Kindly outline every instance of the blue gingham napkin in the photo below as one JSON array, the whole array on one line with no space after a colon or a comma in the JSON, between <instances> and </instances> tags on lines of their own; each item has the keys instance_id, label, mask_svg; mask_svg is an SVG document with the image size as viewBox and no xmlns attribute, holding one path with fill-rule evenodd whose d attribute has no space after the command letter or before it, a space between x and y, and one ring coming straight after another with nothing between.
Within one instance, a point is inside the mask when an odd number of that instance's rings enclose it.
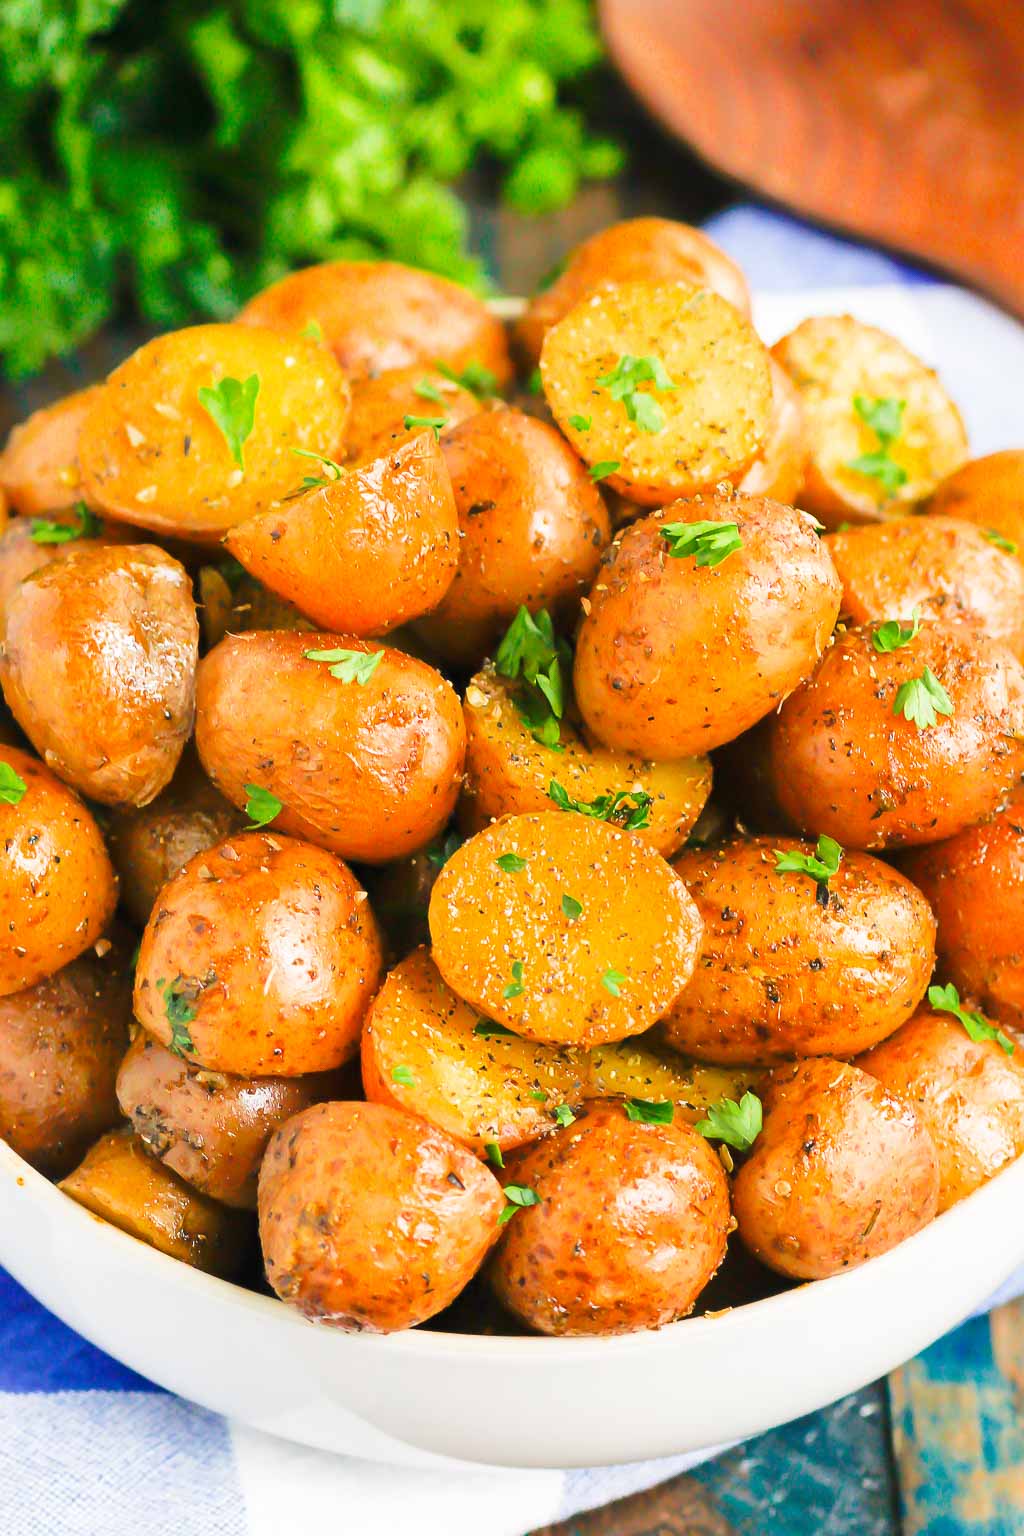
<instances>
[{"instance_id":1,"label":"blue gingham napkin","mask_svg":"<svg viewBox=\"0 0 1024 1536\"><path fill-rule=\"evenodd\" d=\"M423 1536L512 1536L647 1487L693 1465L710 1453L625 1466L575 1471L413 1470L336 1457L279 1441L174 1398L128 1371L68 1330L0 1270L0 1534L6 1536L271 1536L321 1527L350 1536L390 1536L415 1528ZM1024 330L979 299L938 283L878 252L851 245L767 210L741 207L715 218L709 230L742 265L759 296L756 319L770 341L806 314L857 309L857 297L844 290L872 287L871 312L954 382L976 454L1024 444ZM1024 1293L1023 1271L993 1301Z\"/></svg>"}]
</instances>

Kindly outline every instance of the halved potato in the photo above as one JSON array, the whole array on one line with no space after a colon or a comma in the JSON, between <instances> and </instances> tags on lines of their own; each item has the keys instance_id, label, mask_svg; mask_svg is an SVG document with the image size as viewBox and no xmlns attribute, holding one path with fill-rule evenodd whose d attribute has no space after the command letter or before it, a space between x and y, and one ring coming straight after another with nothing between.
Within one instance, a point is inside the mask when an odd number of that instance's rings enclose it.
<instances>
[{"instance_id":1,"label":"halved potato","mask_svg":"<svg viewBox=\"0 0 1024 1536\"><path fill-rule=\"evenodd\" d=\"M588 746L570 720L562 720L558 749L537 742L520 716L515 703L515 684L499 676L490 662L469 682L464 699L467 740L465 789L459 812L461 824L474 833L501 816L556 808L551 785L561 786L571 801L587 805L622 794L622 800L606 819L617 825L627 825L642 804L637 795L650 796L646 825L633 829L667 858L681 847L710 794L712 774L708 757L691 757L660 763L598 745Z\"/></svg>"},{"instance_id":2,"label":"halved potato","mask_svg":"<svg viewBox=\"0 0 1024 1536\"><path fill-rule=\"evenodd\" d=\"M773 357L769 357L772 388L772 405L767 436L761 451L739 483L739 491L749 495L763 495L783 504L796 505L804 482L807 452L805 419L801 397L793 382Z\"/></svg>"},{"instance_id":3,"label":"halved potato","mask_svg":"<svg viewBox=\"0 0 1024 1536\"><path fill-rule=\"evenodd\" d=\"M659 1027L644 1036L595 1047L589 1052L587 1098L602 1097L672 1102L682 1119L694 1124L705 1117L710 1106L725 1097L736 1102L766 1076L764 1069L745 1065L720 1066L690 1061L665 1043Z\"/></svg>"},{"instance_id":4,"label":"halved potato","mask_svg":"<svg viewBox=\"0 0 1024 1536\"><path fill-rule=\"evenodd\" d=\"M591 468L592 474L633 501L656 506L727 481L739 482L765 444L770 426L772 387L767 353L748 321L715 292L681 283L659 284L636 282L589 295L546 333L540 365L545 394L562 431Z\"/></svg>"}]
</instances>

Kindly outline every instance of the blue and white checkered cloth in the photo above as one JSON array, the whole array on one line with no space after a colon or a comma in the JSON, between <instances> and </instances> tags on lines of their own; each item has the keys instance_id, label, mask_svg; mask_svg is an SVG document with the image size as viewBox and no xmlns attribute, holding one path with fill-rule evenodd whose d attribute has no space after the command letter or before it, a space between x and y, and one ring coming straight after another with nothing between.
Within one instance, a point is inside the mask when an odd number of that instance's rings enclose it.
<instances>
[{"instance_id":1,"label":"blue and white checkered cloth","mask_svg":"<svg viewBox=\"0 0 1024 1536\"><path fill-rule=\"evenodd\" d=\"M133 1374L71 1332L0 1271L0 1536L284 1536L319 1527L351 1536L392 1536L415 1528L423 1536L512 1536L655 1484L702 1459L691 1456L622 1467L577 1471L446 1471L398 1469L305 1449L241 1427L175 1398ZM1024 444L1024 331L982 301L940 284L878 252L851 245L764 209L736 208L713 221L709 230L742 266L761 298L757 318L769 341L808 313L834 313L857 303L845 289L873 287L872 312L950 379L966 417L975 454ZM1004 1288L999 1301L1024 1292L1024 1271Z\"/></svg>"}]
</instances>

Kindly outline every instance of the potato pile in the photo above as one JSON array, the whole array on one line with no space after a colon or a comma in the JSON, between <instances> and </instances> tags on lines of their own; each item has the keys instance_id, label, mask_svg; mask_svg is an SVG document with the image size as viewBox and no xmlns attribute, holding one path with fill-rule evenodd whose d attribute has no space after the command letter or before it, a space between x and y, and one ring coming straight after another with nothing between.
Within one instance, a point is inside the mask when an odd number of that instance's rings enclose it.
<instances>
[{"instance_id":1,"label":"potato pile","mask_svg":"<svg viewBox=\"0 0 1024 1536\"><path fill-rule=\"evenodd\" d=\"M937 377L895 339L847 315L807 319L769 351L752 326L744 276L704 235L662 219L633 219L584 242L509 331L469 291L400 265L335 262L294 274L255 298L237 319L152 339L103 381L29 418L0 453L0 1038L0 1136L79 1203L168 1255L274 1293L309 1316L346 1329L398 1330L451 1311L445 1326L606 1335L666 1325L763 1275L771 1286L837 1275L909 1237L1024 1152L1024 450L970 462L961 418Z\"/></svg>"}]
</instances>

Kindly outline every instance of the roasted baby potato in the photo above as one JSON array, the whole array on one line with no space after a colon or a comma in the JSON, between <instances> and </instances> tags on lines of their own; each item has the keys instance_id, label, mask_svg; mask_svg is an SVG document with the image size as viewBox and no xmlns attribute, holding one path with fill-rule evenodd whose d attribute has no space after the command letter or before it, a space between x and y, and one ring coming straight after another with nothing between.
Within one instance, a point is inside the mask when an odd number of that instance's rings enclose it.
<instances>
[{"instance_id":1,"label":"roasted baby potato","mask_svg":"<svg viewBox=\"0 0 1024 1536\"><path fill-rule=\"evenodd\" d=\"M299 1078L267 1077L248 1079L193 1066L139 1030L117 1073L116 1101L146 1150L196 1189L227 1206L256 1210L259 1167L270 1136L276 1128L312 1104L341 1095L342 1073L311 1073Z\"/></svg>"},{"instance_id":2,"label":"roasted baby potato","mask_svg":"<svg viewBox=\"0 0 1024 1536\"><path fill-rule=\"evenodd\" d=\"M102 393L103 385L94 385L73 393L35 412L12 430L0 457L0 488L15 511L27 516L52 513L72 506L80 498L79 438L83 423Z\"/></svg>"},{"instance_id":3,"label":"roasted baby potato","mask_svg":"<svg viewBox=\"0 0 1024 1536\"><path fill-rule=\"evenodd\" d=\"M841 521L870 521L921 502L966 459L967 441L962 418L935 373L893 337L846 314L806 319L773 347L773 356L790 376L801 395L805 414L808 455L801 504L833 528Z\"/></svg>"},{"instance_id":4,"label":"roasted baby potato","mask_svg":"<svg viewBox=\"0 0 1024 1536\"><path fill-rule=\"evenodd\" d=\"M596 1047L588 1053L588 1097L634 1099L649 1102L673 1102L676 1117L692 1124L706 1117L709 1107L725 1097L737 1103L747 1091L755 1088L765 1074L762 1069L747 1064L727 1067L688 1061L664 1041L662 1026L647 1035Z\"/></svg>"},{"instance_id":5,"label":"roasted baby potato","mask_svg":"<svg viewBox=\"0 0 1024 1536\"><path fill-rule=\"evenodd\" d=\"M489 664L469 682L464 701L467 741L465 787L459 810L461 824L474 833L502 816L553 809L552 785L560 786L572 802L587 806L595 816L606 805L605 819L636 832L666 857L678 850L698 818L711 790L711 765L706 757L692 757L659 763L597 745L588 746L569 718L561 720L559 745L551 747L536 739L516 707L516 688Z\"/></svg>"},{"instance_id":6,"label":"roasted baby potato","mask_svg":"<svg viewBox=\"0 0 1024 1536\"><path fill-rule=\"evenodd\" d=\"M242 815L218 793L203 772L193 750L187 747L171 783L145 807L114 808L105 819L107 845L120 881L121 900L131 918L142 927L148 921L160 891L192 857L242 829Z\"/></svg>"},{"instance_id":7,"label":"roasted baby potato","mask_svg":"<svg viewBox=\"0 0 1024 1536\"><path fill-rule=\"evenodd\" d=\"M912 1104L931 1136L938 1155L940 1181L939 1212L960 1201L1024 1152L1024 1067L1017 1061L1017 1052L1007 1053L993 1038L972 1040L961 1023L949 1015L923 1010L908 1021L893 1035L854 1063L882 1083L887 1090Z\"/></svg>"},{"instance_id":8,"label":"roasted baby potato","mask_svg":"<svg viewBox=\"0 0 1024 1536\"><path fill-rule=\"evenodd\" d=\"M5 938L0 950L0 996L16 993L59 971L101 938L115 909L118 883L95 820L76 795L27 752L8 746L0 751L0 930Z\"/></svg>"},{"instance_id":9,"label":"roasted baby potato","mask_svg":"<svg viewBox=\"0 0 1024 1536\"><path fill-rule=\"evenodd\" d=\"M843 614L859 624L881 617L909 619L915 611L927 618L974 624L1024 660L1024 565L1010 553L996 546L981 529L956 517L912 517L875 525L855 526L826 536L823 542L828 548L843 586Z\"/></svg>"},{"instance_id":10,"label":"roasted baby potato","mask_svg":"<svg viewBox=\"0 0 1024 1536\"><path fill-rule=\"evenodd\" d=\"M506 818L485 829L452 854L436 880L430 899L429 922L435 963L448 985L481 1013L529 1039L558 1044L598 1045L642 1032L663 1015L692 973L701 941L701 924L683 883L649 844L607 823L555 811Z\"/></svg>"},{"instance_id":11,"label":"roasted baby potato","mask_svg":"<svg viewBox=\"0 0 1024 1536\"><path fill-rule=\"evenodd\" d=\"M574 673L576 700L590 734L608 746L658 761L700 754L737 736L775 708L812 670L828 640L840 607L840 585L829 555L805 515L766 499L715 493L649 515L619 534L589 599L577 642Z\"/></svg>"},{"instance_id":12,"label":"roasted baby potato","mask_svg":"<svg viewBox=\"0 0 1024 1536\"><path fill-rule=\"evenodd\" d=\"M797 1280L824 1278L856 1266L892 1248L930 1222L938 1210L940 1161L923 1119L910 1103L856 1066L824 1057L776 1068L760 1090L765 1111L763 1129L733 1182L733 1208L741 1241L767 1267Z\"/></svg>"},{"instance_id":13,"label":"roasted baby potato","mask_svg":"<svg viewBox=\"0 0 1024 1536\"><path fill-rule=\"evenodd\" d=\"M131 1009L131 984L125 949L102 939L95 950L89 950L58 972L21 991L0 997L0 1136L22 1157L49 1177L59 1177L74 1168L97 1137L120 1120L114 1082L128 1044Z\"/></svg>"},{"instance_id":14,"label":"roasted baby potato","mask_svg":"<svg viewBox=\"0 0 1024 1536\"><path fill-rule=\"evenodd\" d=\"M789 377L774 359L769 357L772 399L768 430L764 445L737 486L743 494L765 496L787 505L797 504L803 484L807 454L803 405L799 392Z\"/></svg>"},{"instance_id":15,"label":"roasted baby potato","mask_svg":"<svg viewBox=\"0 0 1024 1536\"><path fill-rule=\"evenodd\" d=\"M727 254L700 230L676 221L650 217L618 222L590 237L575 248L549 282L536 292L515 328L516 342L531 367L539 360L546 332L589 294L627 282L682 283L714 291L730 302L741 314L750 315L750 295L744 275Z\"/></svg>"},{"instance_id":16,"label":"roasted baby potato","mask_svg":"<svg viewBox=\"0 0 1024 1536\"><path fill-rule=\"evenodd\" d=\"M495 1239L504 1202L501 1187L488 1169L464 1146L424 1121L382 1104L334 1103L310 1107L274 1133L258 1181L260 1228L268 1280L278 1295L308 1316L350 1331L388 1332L418 1325L445 1308L474 1275Z\"/></svg>"},{"instance_id":17,"label":"roasted baby potato","mask_svg":"<svg viewBox=\"0 0 1024 1536\"><path fill-rule=\"evenodd\" d=\"M200 1066L245 1077L289 1077L334 1069L357 1051L361 1024L381 972L381 947L374 916L354 876L340 860L323 849L265 831L241 834L195 856L164 888L142 936L135 978L135 1016L149 1033L183 1059Z\"/></svg>"},{"instance_id":18,"label":"roasted baby potato","mask_svg":"<svg viewBox=\"0 0 1024 1536\"><path fill-rule=\"evenodd\" d=\"M396 650L335 634L274 632L229 636L203 659L198 672L196 741L202 764L215 785L238 807L247 804L247 784L258 784L282 801L275 825L284 832L309 839L345 857L375 863L396 859L427 844L447 824L458 794L464 758L465 732L459 700L448 683L431 667Z\"/></svg>"},{"instance_id":19,"label":"roasted baby potato","mask_svg":"<svg viewBox=\"0 0 1024 1536\"><path fill-rule=\"evenodd\" d=\"M668 1040L686 1055L713 1062L769 1064L793 1056L849 1057L888 1036L911 1015L923 997L934 965L936 924L927 902L911 882L882 862L863 853L844 852L836 872L823 884L809 873L776 864L816 860L813 844L777 837L735 841L721 848L685 851L673 864L701 913L704 930L698 967L663 1022Z\"/></svg>"},{"instance_id":20,"label":"roasted baby potato","mask_svg":"<svg viewBox=\"0 0 1024 1536\"><path fill-rule=\"evenodd\" d=\"M1012 547L1011 552L1024 556L1024 450L1005 450L967 462L941 482L928 502L925 510L928 514L947 515L969 521Z\"/></svg>"},{"instance_id":21,"label":"roasted baby potato","mask_svg":"<svg viewBox=\"0 0 1024 1536\"><path fill-rule=\"evenodd\" d=\"M511 408L476 414L449 434L442 445L457 505L460 536L457 574L433 612L416 625L417 632L437 655L456 664L477 665L520 607L566 611L593 580L611 533L606 505L576 455L553 427Z\"/></svg>"},{"instance_id":22,"label":"roasted baby potato","mask_svg":"<svg viewBox=\"0 0 1024 1536\"><path fill-rule=\"evenodd\" d=\"M303 461L295 455L296 448L337 459L343 455L349 400L348 382L327 351L308 339L236 323L202 325L168 333L149 342L115 369L82 426L79 447L83 493L88 504L114 519L200 543L215 544L229 527L266 509L301 482Z\"/></svg>"},{"instance_id":23,"label":"roasted baby potato","mask_svg":"<svg viewBox=\"0 0 1024 1536\"><path fill-rule=\"evenodd\" d=\"M84 794L107 804L147 805L169 781L193 726L198 627L190 580L182 565L153 544L81 548L24 579L8 599L0 679L8 706L50 768Z\"/></svg>"},{"instance_id":24,"label":"roasted baby potato","mask_svg":"<svg viewBox=\"0 0 1024 1536\"><path fill-rule=\"evenodd\" d=\"M924 621L918 633L888 652L872 643L881 626L857 625L840 634L812 677L786 699L772 723L768 748L772 787L783 812L805 833L829 835L848 847L872 849L936 842L991 814L1005 800L1024 767L1024 669L1011 653L974 628Z\"/></svg>"},{"instance_id":25,"label":"roasted baby potato","mask_svg":"<svg viewBox=\"0 0 1024 1536\"><path fill-rule=\"evenodd\" d=\"M947 840L910 852L901 861L902 868L928 898L938 921L938 951L941 974L950 978L965 997L976 999L989 1014L1008 1025L1024 1031L1024 791L1016 789L1008 804L988 821L967 828Z\"/></svg>"},{"instance_id":26,"label":"roasted baby potato","mask_svg":"<svg viewBox=\"0 0 1024 1536\"><path fill-rule=\"evenodd\" d=\"M243 1267L249 1243L250 1227L244 1214L224 1208L189 1186L168 1168L147 1154L141 1141L126 1128L108 1134L95 1143L80 1166L62 1180L59 1188L89 1211L159 1251L207 1273L230 1279Z\"/></svg>"},{"instance_id":27,"label":"roasted baby potato","mask_svg":"<svg viewBox=\"0 0 1024 1536\"><path fill-rule=\"evenodd\" d=\"M432 430L419 430L367 461L345 470L331 464L312 477L322 483L299 496L288 499L227 531L224 542L232 555L266 587L290 602L322 628L363 636L382 634L437 607L450 586L459 561L459 526L450 478L442 451Z\"/></svg>"},{"instance_id":28,"label":"roasted baby potato","mask_svg":"<svg viewBox=\"0 0 1024 1536\"><path fill-rule=\"evenodd\" d=\"M585 1051L533 1043L490 1023L448 989L425 947L413 952L391 971L374 1000L363 1031L361 1058L364 1090L369 1101L391 1104L430 1122L482 1156L492 1144L504 1151L545 1134L557 1123L557 1111L580 1104L588 1071Z\"/></svg>"},{"instance_id":29,"label":"roasted baby potato","mask_svg":"<svg viewBox=\"0 0 1024 1536\"><path fill-rule=\"evenodd\" d=\"M724 1257L730 1220L728 1186L720 1162L704 1138L686 1123L653 1124L630 1121L621 1104L588 1103L580 1120L508 1159L504 1179L535 1198L512 1216L489 1268L489 1279L503 1305L539 1332L555 1335L608 1335L660 1327L687 1315Z\"/></svg>"},{"instance_id":30,"label":"roasted baby potato","mask_svg":"<svg viewBox=\"0 0 1024 1536\"><path fill-rule=\"evenodd\" d=\"M69 514L63 522L54 519L14 518L0 534L0 635L5 621L8 599L19 583L34 572L68 554L101 544L126 542L128 530L102 524L89 513L87 517ZM66 526L68 530L67 537L63 531Z\"/></svg>"},{"instance_id":31,"label":"roasted baby potato","mask_svg":"<svg viewBox=\"0 0 1024 1536\"><path fill-rule=\"evenodd\" d=\"M346 456L349 462L358 462L390 449L393 439L409 430L405 425L407 418L424 418L436 423L439 435L444 438L460 423L484 409L484 400L444 373L418 362L371 376L359 377L352 381L352 399L346 437Z\"/></svg>"},{"instance_id":32,"label":"roasted baby potato","mask_svg":"<svg viewBox=\"0 0 1024 1536\"><path fill-rule=\"evenodd\" d=\"M773 395L767 353L747 320L714 291L680 284L633 283L591 293L546 332L540 362L544 393L561 430L596 476L634 502L656 506L742 477L767 441Z\"/></svg>"},{"instance_id":33,"label":"roasted baby potato","mask_svg":"<svg viewBox=\"0 0 1024 1536\"><path fill-rule=\"evenodd\" d=\"M340 261L316 265L292 273L255 296L239 315L242 322L294 333L312 330L336 357L347 375L355 379L415 364L436 366L439 362L460 375L469 369L471 378L491 375L498 386L508 382L512 372L503 325L472 292L435 274L392 262Z\"/></svg>"}]
</instances>

